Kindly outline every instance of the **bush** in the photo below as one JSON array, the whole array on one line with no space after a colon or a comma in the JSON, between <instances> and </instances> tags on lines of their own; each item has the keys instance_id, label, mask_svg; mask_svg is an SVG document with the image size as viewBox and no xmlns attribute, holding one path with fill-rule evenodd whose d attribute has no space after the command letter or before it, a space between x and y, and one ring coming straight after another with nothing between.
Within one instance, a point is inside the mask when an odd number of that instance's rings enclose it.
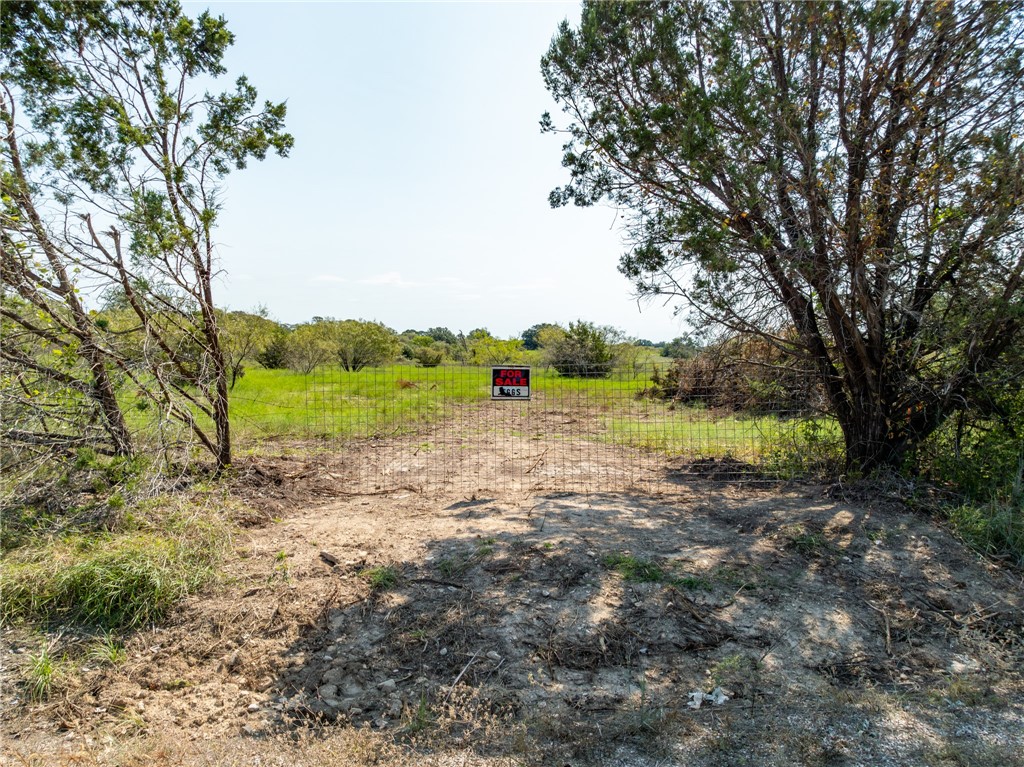
<instances>
[{"instance_id":1,"label":"bush","mask_svg":"<svg viewBox=\"0 0 1024 767\"><path fill-rule=\"evenodd\" d=\"M351 372L358 371L366 367L377 366L394 360L401 351L401 345L395 332L381 323L356 320L347 320L340 322L330 322L330 336L335 346L338 359L344 369Z\"/></svg>"},{"instance_id":2,"label":"bush","mask_svg":"<svg viewBox=\"0 0 1024 767\"><path fill-rule=\"evenodd\" d=\"M264 349L255 355L256 362L266 369L283 369L288 367L287 362L288 336L283 332L276 335L267 345Z\"/></svg>"},{"instance_id":3,"label":"bush","mask_svg":"<svg viewBox=\"0 0 1024 767\"><path fill-rule=\"evenodd\" d=\"M814 372L775 346L760 338L734 337L699 352L691 358L680 358L663 374L654 372L652 392L655 396L691 404L698 403L708 407L759 413L802 413L826 409L826 399Z\"/></svg>"},{"instance_id":4,"label":"bush","mask_svg":"<svg viewBox=\"0 0 1024 767\"><path fill-rule=\"evenodd\" d=\"M436 344L429 347L418 346L411 349L411 357L423 367L435 367L441 364L445 357L445 349L443 344Z\"/></svg>"},{"instance_id":5,"label":"bush","mask_svg":"<svg viewBox=\"0 0 1024 767\"><path fill-rule=\"evenodd\" d=\"M621 332L609 327L582 321L570 323L567 331L557 326L543 329L539 332L539 341L544 349L546 361L563 377L602 378L610 375L617 362L617 352L615 345L624 338Z\"/></svg>"}]
</instances>

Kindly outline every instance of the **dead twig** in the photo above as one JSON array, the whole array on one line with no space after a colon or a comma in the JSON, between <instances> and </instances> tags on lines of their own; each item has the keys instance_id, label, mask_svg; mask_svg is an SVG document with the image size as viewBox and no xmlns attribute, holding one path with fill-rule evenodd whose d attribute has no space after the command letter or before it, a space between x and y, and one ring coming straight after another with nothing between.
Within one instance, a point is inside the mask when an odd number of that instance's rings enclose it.
<instances>
[{"instance_id":1,"label":"dead twig","mask_svg":"<svg viewBox=\"0 0 1024 767\"><path fill-rule=\"evenodd\" d=\"M469 668L473 664L481 652L478 650L473 653L470 659L465 665L456 677L449 689L443 701L441 702L447 702L458 683Z\"/></svg>"},{"instance_id":2,"label":"dead twig","mask_svg":"<svg viewBox=\"0 0 1024 767\"><path fill-rule=\"evenodd\" d=\"M885 648L887 655L892 656L891 625L887 610L883 607L878 607L870 601L866 600L866 604L872 609L882 615L885 629Z\"/></svg>"},{"instance_id":3,"label":"dead twig","mask_svg":"<svg viewBox=\"0 0 1024 767\"><path fill-rule=\"evenodd\" d=\"M532 472L542 464L547 453L550 448L545 448L536 461L531 467L524 472L524 474L529 474Z\"/></svg>"}]
</instances>

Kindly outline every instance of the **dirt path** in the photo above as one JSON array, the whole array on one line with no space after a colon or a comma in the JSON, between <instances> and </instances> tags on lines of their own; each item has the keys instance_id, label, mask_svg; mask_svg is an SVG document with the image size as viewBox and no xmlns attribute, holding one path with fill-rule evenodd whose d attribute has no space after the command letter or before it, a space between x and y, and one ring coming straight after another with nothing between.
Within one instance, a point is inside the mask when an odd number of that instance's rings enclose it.
<instances>
[{"instance_id":1,"label":"dirt path","mask_svg":"<svg viewBox=\"0 0 1024 767\"><path fill-rule=\"evenodd\" d=\"M834 500L817 487L760 488L699 481L661 483L661 494L611 493L481 492L469 473L446 493L406 490L309 502L310 495L338 493L355 458L351 454L309 464L294 460L254 462L246 493L279 518L240 537L222 584L184 604L168 625L133 637L123 666L85 672L83 685L64 701L37 710L11 705L12 693L3 692L1 764L290 764L967 765L1024 765L1024 594L1019 576L978 559L932 522L888 502ZM4 666L17 664L21 637L10 633ZM622 457L597 445L588 455Z\"/></svg>"}]
</instances>

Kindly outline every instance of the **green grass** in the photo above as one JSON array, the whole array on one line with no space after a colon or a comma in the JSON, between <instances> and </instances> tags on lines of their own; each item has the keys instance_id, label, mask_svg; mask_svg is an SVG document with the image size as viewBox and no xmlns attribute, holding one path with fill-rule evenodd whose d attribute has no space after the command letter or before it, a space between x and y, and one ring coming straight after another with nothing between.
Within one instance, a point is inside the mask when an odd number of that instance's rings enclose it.
<instances>
[{"instance_id":1,"label":"green grass","mask_svg":"<svg viewBox=\"0 0 1024 767\"><path fill-rule=\"evenodd\" d=\"M613 570L621 574L625 580L646 583L660 583L670 580L669 574L656 564L651 561L625 554L615 553L603 557L602 562L606 568Z\"/></svg>"},{"instance_id":2,"label":"green grass","mask_svg":"<svg viewBox=\"0 0 1024 767\"><path fill-rule=\"evenodd\" d=\"M42 540L9 551L0 564L0 591L5 596L0 604L0 625L25 621L41 624L68 623L110 630L139 628L159 620L182 598L210 580L229 539L226 525L216 520L185 517L153 509L150 515L137 510L121 530L107 533L73 533Z\"/></svg>"},{"instance_id":3,"label":"green grass","mask_svg":"<svg viewBox=\"0 0 1024 767\"><path fill-rule=\"evenodd\" d=\"M48 699L58 685L63 673L63 666L53 655L52 646L44 644L37 653L29 656L28 664L24 671L24 681L29 700L36 702L42 702Z\"/></svg>"},{"instance_id":4,"label":"green grass","mask_svg":"<svg viewBox=\"0 0 1024 767\"><path fill-rule=\"evenodd\" d=\"M654 562L643 558L621 553L612 553L602 557L602 563L605 567L618 573L627 581L643 583L663 583L681 589L710 591L714 589L712 582L705 577L692 575L677 576L672 570L672 565L663 567Z\"/></svg>"},{"instance_id":5,"label":"green grass","mask_svg":"<svg viewBox=\"0 0 1024 767\"><path fill-rule=\"evenodd\" d=\"M399 574L396 568L392 566L380 566L378 567L365 569L360 571L359 575L366 579L372 591L385 591L393 588L399 583Z\"/></svg>"},{"instance_id":6,"label":"green grass","mask_svg":"<svg viewBox=\"0 0 1024 767\"><path fill-rule=\"evenodd\" d=\"M453 405L486 403L490 398L488 368L452 365L433 368L397 365L350 373L330 366L308 375L284 370L250 369L231 393L231 414L237 442L246 444L269 438L309 438L340 439L379 437L413 433L422 426L443 419ZM650 385L651 365L642 365L639 369L619 372L609 378L580 379L563 377L538 365L532 371L533 407L596 420L595 438L608 442L675 455L722 458L728 456L744 461L770 463L781 472L796 474L823 456L833 460L842 436L833 420L786 420L770 415L723 414L638 396ZM568 429L565 439L575 438Z\"/></svg>"},{"instance_id":7,"label":"green grass","mask_svg":"<svg viewBox=\"0 0 1024 767\"><path fill-rule=\"evenodd\" d=\"M970 545L987 556L1005 558L1019 566L1024 566L1024 493L1017 492L995 498L985 503L967 503L947 509L948 518L953 529Z\"/></svg>"}]
</instances>

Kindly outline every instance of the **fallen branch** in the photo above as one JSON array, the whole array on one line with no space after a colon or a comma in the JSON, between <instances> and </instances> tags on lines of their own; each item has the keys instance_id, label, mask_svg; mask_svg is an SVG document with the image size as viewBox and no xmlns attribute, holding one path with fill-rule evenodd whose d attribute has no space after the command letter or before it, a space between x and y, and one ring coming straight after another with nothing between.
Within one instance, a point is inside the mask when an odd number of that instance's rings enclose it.
<instances>
[{"instance_id":1,"label":"fallen branch","mask_svg":"<svg viewBox=\"0 0 1024 767\"><path fill-rule=\"evenodd\" d=\"M454 689L470 666L474 663L480 652L479 650L476 650L470 659L462 669L453 682L449 689L447 694L442 702L447 702Z\"/></svg>"}]
</instances>

